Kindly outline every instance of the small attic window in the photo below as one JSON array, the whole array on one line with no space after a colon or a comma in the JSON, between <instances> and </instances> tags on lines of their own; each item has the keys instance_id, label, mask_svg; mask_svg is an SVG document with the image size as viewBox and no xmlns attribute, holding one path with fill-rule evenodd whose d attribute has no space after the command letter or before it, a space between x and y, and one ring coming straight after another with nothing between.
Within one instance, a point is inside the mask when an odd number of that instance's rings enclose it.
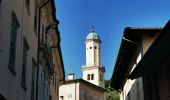
<instances>
[{"instance_id":1,"label":"small attic window","mask_svg":"<svg viewBox=\"0 0 170 100\"><path fill-rule=\"evenodd\" d=\"M96 49L97 49L97 46L93 47Z\"/></svg>"},{"instance_id":2,"label":"small attic window","mask_svg":"<svg viewBox=\"0 0 170 100\"><path fill-rule=\"evenodd\" d=\"M89 48L92 49L92 47Z\"/></svg>"}]
</instances>

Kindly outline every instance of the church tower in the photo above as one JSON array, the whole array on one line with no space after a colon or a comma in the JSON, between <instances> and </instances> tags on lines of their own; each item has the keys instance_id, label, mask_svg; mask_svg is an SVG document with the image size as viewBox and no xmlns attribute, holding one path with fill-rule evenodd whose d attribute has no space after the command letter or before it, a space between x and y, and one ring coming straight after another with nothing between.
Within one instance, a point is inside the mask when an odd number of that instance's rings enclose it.
<instances>
[{"instance_id":1,"label":"church tower","mask_svg":"<svg viewBox=\"0 0 170 100\"><path fill-rule=\"evenodd\" d=\"M83 71L83 79L96 85L102 87L104 87L104 75L105 69L100 63L100 45L101 41L98 34L93 30L87 35L87 36L85 44L86 44L86 65L83 65L82 69Z\"/></svg>"}]
</instances>

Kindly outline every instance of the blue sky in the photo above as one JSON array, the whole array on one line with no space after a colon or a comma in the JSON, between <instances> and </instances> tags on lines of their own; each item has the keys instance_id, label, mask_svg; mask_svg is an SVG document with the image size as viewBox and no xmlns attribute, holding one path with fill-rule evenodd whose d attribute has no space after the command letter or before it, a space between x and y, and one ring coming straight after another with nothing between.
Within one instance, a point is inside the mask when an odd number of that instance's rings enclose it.
<instances>
[{"instance_id":1,"label":"blue sky","mask_svg":"<svg viewBox=\"0 0 170 100\"><path fill-rule=\"evenodd\" d=\"M170 0L55 0L56 6L56 15L59 22L59 28L61 39L61 45L62 53L64 64L66 75L70 72L74 72L76 78L82 78L82 72L81 68L85 63L85 41L86 37L91 30L91 27L94 26L96 31L100 37L102 41L101 46L101 63L106 69L105 75L105 79L110 79L112 74L120 45L121 40L123 32L125 27L163 27L170 18Z\"/></svg>"}]
</instances>

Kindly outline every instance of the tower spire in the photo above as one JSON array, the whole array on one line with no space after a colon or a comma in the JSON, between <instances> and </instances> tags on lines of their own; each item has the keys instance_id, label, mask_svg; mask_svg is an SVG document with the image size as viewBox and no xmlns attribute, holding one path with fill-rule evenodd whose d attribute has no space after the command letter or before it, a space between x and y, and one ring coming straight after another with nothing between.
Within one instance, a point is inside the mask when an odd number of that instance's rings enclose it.
<instances>
[{"instance_id":1,"label":"tower spire","mask_svg":"<svg viewBox=\"0 0 170 100\"><path fill-rule=\"evenodd\" d=\"M95 32L95 29L93 25L92 26L92 30L91 28L92 32Z\"/></svg>"}]
</instances>

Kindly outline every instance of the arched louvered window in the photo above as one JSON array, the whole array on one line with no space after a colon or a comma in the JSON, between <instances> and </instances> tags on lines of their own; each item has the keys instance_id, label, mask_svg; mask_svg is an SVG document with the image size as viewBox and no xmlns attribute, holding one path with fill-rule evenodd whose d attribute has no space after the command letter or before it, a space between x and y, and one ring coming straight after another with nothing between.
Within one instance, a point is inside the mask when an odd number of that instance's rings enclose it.
<instances>
[{"instance_id":1,"label":"arched louvered window","mask_svg":"<svg viewBox=\"0 0 170 100\"><path fill-rule=\"evenodd\" d=\"M94 80L94 74L91 74L91 80Z\"/></svg>"},{"instance_id":2,"label":"arched louvered window","mask_svg":"<svg viewBox=\"0 0 170 100\"><path fill-rule=\"evenodd\" d=\"M87 80L90 80L90 74L87 75Z\"/></svg>"}]
</instances>

